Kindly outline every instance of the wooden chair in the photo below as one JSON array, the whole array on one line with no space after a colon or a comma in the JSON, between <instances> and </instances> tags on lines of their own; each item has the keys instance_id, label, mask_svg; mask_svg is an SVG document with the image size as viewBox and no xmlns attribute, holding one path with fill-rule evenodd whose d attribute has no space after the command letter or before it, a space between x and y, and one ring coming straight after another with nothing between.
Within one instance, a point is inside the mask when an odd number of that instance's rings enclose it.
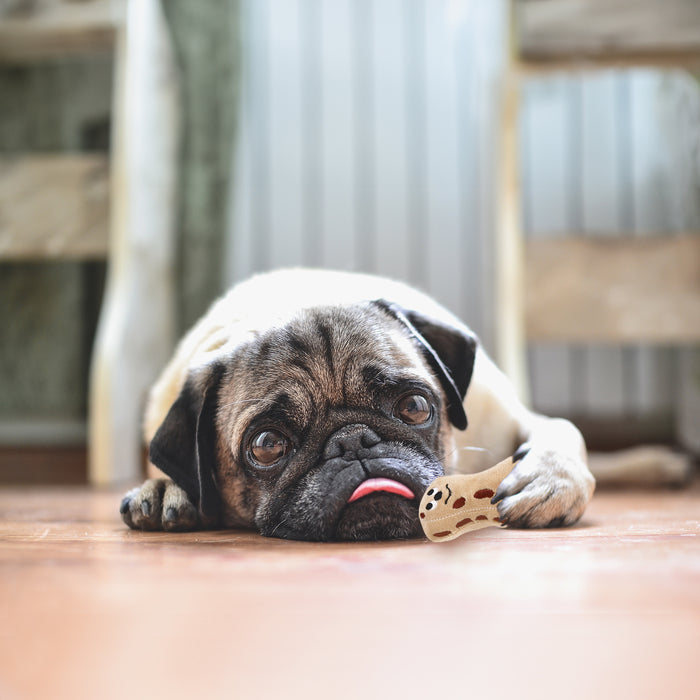
<instances>
[{"instance_id":1,"label":"wooden chair","mask_svg":"<svg viewBox=\"0 0 700 700\"><path fill-rule=\"evenodd\" d=\"M700 232L638 238L597 238L577 236L553 239L541 238L525 241L521 232L518 151L519 90L529 75L562 70L594 70L612 67L638 66L699 68L700 64L700 4L690 0L512 0L512 45L504 92L501 141L500 220L496 244L497 273L497 341L499 362L527 398L526 342L593 342L697 345L700 340Z\"/></svg>"},{"instance_id":2,"label":"wooden chair","mask_svg":"<svg viewBox=\"0 0 700 700\"><path fill-rule=\"evenodd\" d=\"M18 15L0 13L0 62L25 62L90 51L112 51L116 62L116 85L113 101L113 130L111 156L88 154L51 155L33 154L0 157L0 196L4 199L0 259L107 259L108 281L92 358L89 404L89 458L91 483L102 484L137 479L142 464L141 414L145 392L172 348L174 337L174 240L178 125L177 74L168 32L159 0L88 0L78 3L62 0L43 0ZM31 215L49 207L51 218Z\"/></svg>"}]
</instances>

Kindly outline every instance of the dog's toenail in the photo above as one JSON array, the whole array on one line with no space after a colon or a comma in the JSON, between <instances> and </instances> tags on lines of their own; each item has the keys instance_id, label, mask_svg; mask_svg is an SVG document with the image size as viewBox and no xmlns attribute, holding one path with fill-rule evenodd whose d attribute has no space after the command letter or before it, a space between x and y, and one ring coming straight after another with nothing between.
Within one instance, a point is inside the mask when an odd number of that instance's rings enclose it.
<instances>
[{"instance_id":1,"label":"dog's toenail","mask_svg":"<svg viewBox=\"0 0 700 700\"><path fill-rule=\"evenodd\" d=\"M177 518L177 512L176 508L171 506L167 508L165 515L165 520L169 522L174 522Z\"/></svg>"},{"instance_id":2,"label":"dog's toenail","mask_svg":"<svg viewBox=\"0 0 700 700\"><path fill-rule=\"evenodd\" d=\"M127 496L127 497L123 498L123 499L120 505L120 512L122 515L126 513L129 509L131 501L131 498Z\"/></svg>"},{"instance_id":3,"label":"dog's toenail","mask_svg":"<svg viewBox=\"0 0 700 700\"><path fill-rule=\"evenodd\" d=\"M141 511L144 517L149 517L151 512L151 505L149 501L143 501L141 505Z\"/></svg>"}]
</instances>

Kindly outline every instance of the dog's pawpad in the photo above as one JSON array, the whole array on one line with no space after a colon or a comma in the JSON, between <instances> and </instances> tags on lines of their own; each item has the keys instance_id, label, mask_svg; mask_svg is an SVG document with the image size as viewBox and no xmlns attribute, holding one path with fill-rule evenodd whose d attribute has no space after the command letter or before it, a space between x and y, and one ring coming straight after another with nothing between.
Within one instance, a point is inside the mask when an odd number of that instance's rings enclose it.
<instances>
[{"instance_id":1,"label":"dog's pawpad","mask_svg":"<svg viewBox=\"0 0 700 700\"><path fill-rule=\"evenodd\" d=\"M195 507L181 488L168 479L154 479L146 481L142 486L133 489L126 494L121 503L120 512L124 521L130 528L140 530L188 531L196 528L198 523L198 515Z\"/></svg>"},{"instance_id":2,"label":"dog's pawpad","mask_svg":"<svg viewBox=\"0 0 700 700\"><path fill-rule=\"evenodd\" d=\"M497 507L492 501L500 483L512 470L520 459L509 457L490 469L476 474L464 475L443 476L433 481L423 496L419 508L419 517L425 534L431 541L440 542L448 541L472 531L492 526L503 526Z\"/></svg>"},{"instance_id":3,"label":"dog's pawpad","mask_svg":"<svg viewBox=\"0 0 700 700\"><path fill-rule=\"evenodd\" d=\"M499 501L499 512L511 527L526 528L541 527L559 527L571 525L580 518L596 484L583 462L573 457L554 450L540 449L531 451L511 474L505 478L498 489L494 499Z\"/></svg>"}]
</instances>

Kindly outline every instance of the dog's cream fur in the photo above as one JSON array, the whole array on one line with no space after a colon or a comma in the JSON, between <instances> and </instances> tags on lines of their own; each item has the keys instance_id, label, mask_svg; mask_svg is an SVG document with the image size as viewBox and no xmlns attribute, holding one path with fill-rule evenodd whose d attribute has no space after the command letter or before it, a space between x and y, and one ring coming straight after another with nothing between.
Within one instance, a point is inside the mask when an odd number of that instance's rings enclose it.
<instances>
[{"instance_id":1,"label":"dog's cream fur","mask_svg":"<svg viewBox=\"0 0 700 700\"><path fill-rule=\"evenodd\" d=\"M544 417L529 410L520 400L510 383L479 346L477 351L473 375L464 403L469 425L466 431L453 430L454 448L448 451L447 471L470 473L484 469L507 457L519 443L528 442L531 450L501 486L505 496L498 507L503 516L520 520L524 514L530 526L546 525L554 521L563 524L574 522L580 517L593 492L595 482L587 466L586 448L580 433L569 421ZM184 338L150 393L145 418L145 437L149 442L182 388L189 370L225 356L241 343L270 328L282 325L302 308L385 299L449 324L460 326L460 321L429 297L406 285L373 276L315 270L288 270L257 276L235 287L215 304Z\"/></svg>"}]
</instances>

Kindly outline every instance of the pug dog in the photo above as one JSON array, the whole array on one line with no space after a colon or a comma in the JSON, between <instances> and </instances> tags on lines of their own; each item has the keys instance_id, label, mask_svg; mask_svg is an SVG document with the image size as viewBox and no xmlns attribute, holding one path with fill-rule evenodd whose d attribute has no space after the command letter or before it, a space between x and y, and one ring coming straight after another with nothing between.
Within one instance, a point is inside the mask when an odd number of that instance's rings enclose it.
<instances>
[{"instance_id":1,"label":"pug dog","mask_svg":"<svg viewBox=\"0 0 700 700\"><path fill-rule=\"evenodd\" d=\"M299 269L264 273L234 287L187 333L149 395L144 423L151 465L163 472L126 494L120 509L124 522L133 529L176 531L221 528L255 528L264 536L317 541L411 538L422 536L417 507L429 483L445 473L471 473L485 469L517 451L525 455L493 496L503 523L516 527L553 527L573 524L580 518L595 488L581 434L569 421L541 416L526 408L466 325L428 296L404 284L370 275Z\"/></svg>"}]
</instances>

